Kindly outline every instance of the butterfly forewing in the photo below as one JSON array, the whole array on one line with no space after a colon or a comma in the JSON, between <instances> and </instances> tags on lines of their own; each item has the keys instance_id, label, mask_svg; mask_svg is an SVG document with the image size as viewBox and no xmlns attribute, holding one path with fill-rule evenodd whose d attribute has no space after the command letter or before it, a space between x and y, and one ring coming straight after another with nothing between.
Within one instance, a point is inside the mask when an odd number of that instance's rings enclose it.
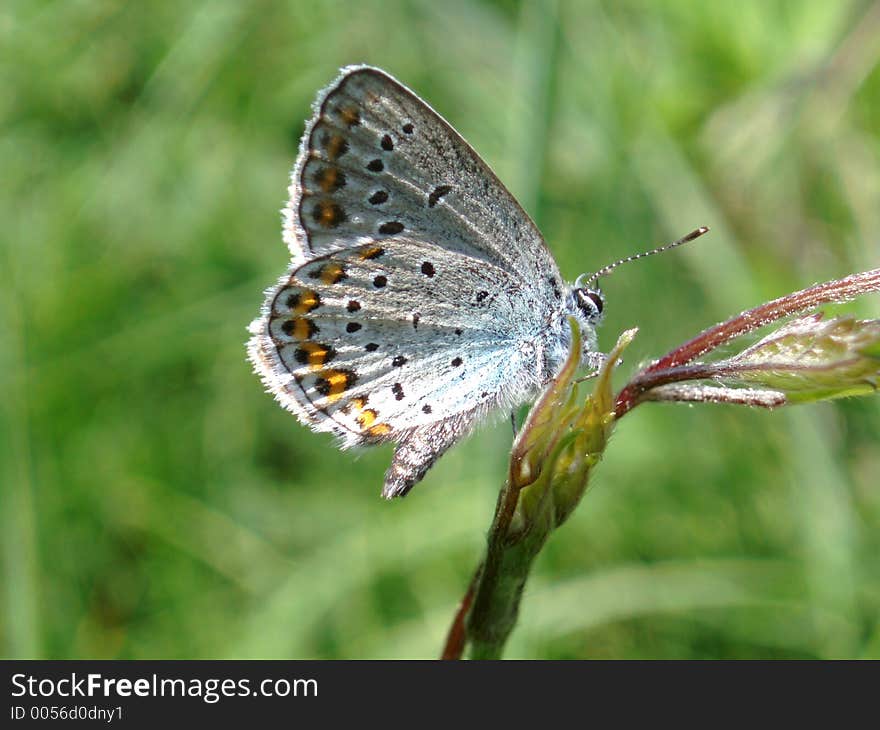
<instances>
[{"instance_id":1,"label":"butterfly forewing","mask_svg":"<svg viewBox=\"0 0 880 730\"><path fill-rule=\"evenodd\" d=\"M285 236L297 260L400 234L501 264L525 280L558 273L557 268L533 222L474 150L435 112L418 97L379 69L357 66L346 71L320 98L304 139L300 157L292 177Z\"/></svg>"}]
</instances>

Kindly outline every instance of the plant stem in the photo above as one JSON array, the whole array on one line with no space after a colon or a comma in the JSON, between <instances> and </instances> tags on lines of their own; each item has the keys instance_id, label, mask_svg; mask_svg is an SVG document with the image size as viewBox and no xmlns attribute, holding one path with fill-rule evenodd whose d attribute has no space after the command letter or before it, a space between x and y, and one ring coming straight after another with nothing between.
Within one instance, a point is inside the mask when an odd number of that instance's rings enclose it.
<instances>
[{"instance_id":1,"label":"plant stem","mask_svg":"<svg viewBox=\"0 0 880 730\"><path fill-rule=\"evenodd\" d=\"M670 382L701 377L696 374L683 378L682 366L739 336L746 334L781 318L797 314L822 304L847 301L870 291L880 291L880 269L875 269L809 287L747 310L728 320L705 330L694 338L673 350L643 370L618 394L615 407L616 418L622 417L638 403L642 394L650 388Z\"/></svg>"}]
</instances>

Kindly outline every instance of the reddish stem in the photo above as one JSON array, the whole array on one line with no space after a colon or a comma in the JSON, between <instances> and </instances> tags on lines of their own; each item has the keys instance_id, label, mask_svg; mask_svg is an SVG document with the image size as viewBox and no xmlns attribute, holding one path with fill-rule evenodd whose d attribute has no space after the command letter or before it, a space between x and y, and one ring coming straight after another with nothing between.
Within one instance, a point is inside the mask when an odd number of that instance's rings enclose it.
<instances>
[{"instance_id":1,"label":"reddish stem","mask_svg":"<svg viewBox=\"0 0 880 730\"><path fill-rule=\"evenodd\" d=\"M483 566L479 565L473 576L466 592L461 601L449 630L441 657L442 660L456 660L461 659L465 646L467 637L466 628L466 619L476 592Z\"/></svg>"},{"instance_id":2,"label":"reddish stem","mask_svg":"<svg viewBox=\"0 0 880 730\"><path fill-rule=\"evenodd\" d=\"M737 337L755 330L781 318L797 314L821 304L846 301L864 293L880 290L880 269L875 269L817 285L782 297L741 313L733 318L705 330L694 338L673 350L640 372L618 394L615 406L615 417L620 418L638 403L640 395L650 388L658 385L701 377L698 373L700 366L693 373L683 367L698 357Z\"/></svg>"}]
</instances>

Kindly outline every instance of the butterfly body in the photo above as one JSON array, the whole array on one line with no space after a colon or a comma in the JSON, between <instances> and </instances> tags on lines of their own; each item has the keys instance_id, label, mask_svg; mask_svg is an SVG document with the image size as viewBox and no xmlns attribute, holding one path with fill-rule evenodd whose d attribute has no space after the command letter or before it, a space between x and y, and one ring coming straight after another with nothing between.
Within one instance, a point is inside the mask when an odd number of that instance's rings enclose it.
<instances>
[{"instance_id":1,"label":"butterfly body","mask_svg":"<svg viewBox=\"0 0 880 730\"><path fill-rule=\"evenodd\" d=\"M586 336L585 362L596 365L595 328L602 314L600 294L565 284L534 223L475 152L440 116L408 89L377 68L350 67L318 98L292 174L289 203L284 214L284 237L293 255L290 269L268 293L261 317L251 325L250 357L265 384L281 403L314 429L336 433L344 447L392 441L398 445L382 491L386 497L406 494L443 452L463 436L483 415L500 407L508 409L528 401L556 374L570 348L569 316L577 317Z\"/></svg>"}]
</instances>

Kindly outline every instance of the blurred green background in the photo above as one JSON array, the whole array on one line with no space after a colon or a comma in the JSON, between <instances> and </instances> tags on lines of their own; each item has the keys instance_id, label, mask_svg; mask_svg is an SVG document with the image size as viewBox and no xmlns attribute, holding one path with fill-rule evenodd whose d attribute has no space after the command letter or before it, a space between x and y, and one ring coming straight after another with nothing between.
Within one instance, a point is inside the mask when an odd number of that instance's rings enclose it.
<instances>
[{"instance_id":1,"label":"blurred green background","mask_svg":"<svg viewBox=\"0 0 880 730\"><path fill-rule=\"evenodd\" d=\"M880 255L880 5L863 2L414 2L6 2L0 9L0 256L0 461L3 574L0 643L3 657L92 658L435 657L482 547L511 443L504 417L447 454L408 499L386 504L378 495L390 448L341 454L329 436L313 434L271 401L245 361L245 328L289 258L279 232L287 178L313 97L345 63L368 62L390 71L435 106L489 162L537 221L568 280L613 259L710 225L712 234L686 249L626 268L604 282L609 311L599 341L608 349L623 328L641 327L618 378L722 318L805 285L877 266ZM646 405L622 421L586 500L538 560L508 652L510 657L880 657L880 400L876 397L768 413L727 406ZM860 317L880 317L880 296L848 305Z\"/></svg>"}]
</instances>

